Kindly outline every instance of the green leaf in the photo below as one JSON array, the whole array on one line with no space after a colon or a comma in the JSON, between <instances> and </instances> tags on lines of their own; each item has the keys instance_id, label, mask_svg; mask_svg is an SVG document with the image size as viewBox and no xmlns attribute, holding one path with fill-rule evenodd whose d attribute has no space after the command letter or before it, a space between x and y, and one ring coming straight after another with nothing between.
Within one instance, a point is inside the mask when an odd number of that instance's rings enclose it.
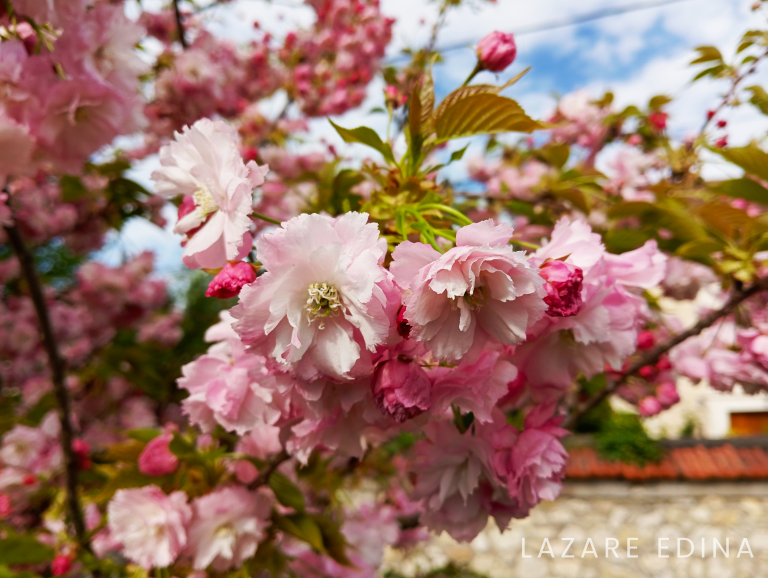
<instances>
[{"instance_id":1,"label":"green leaf","mask_svg":"<svg viewBox=\"0 0 768 578\"><path fill-rule=\"evenodd\" d=\"M430 135L434 129L434 108L435 102L434 85L431 70L427 70L422 77L419 90L421 114L421 120L422 134L426 136Z\"/></svg>"},{"instance_id":2,"label":"green leaf","mask_svg":"<svg viewBox=\"0 0 768 578\"><path fill-rule=\"evenodd\" d=\"M469 144L466 145L466 146L461 149L457 150L453 152L452 153L449 160L449 164L455 161L461 160L469 146Z\"/></svg>"},{"instance_id":3,"label":"green leaf","mask_svg":"<svg viewBox=\"0 0 768 578\"><path fill-rule=\"evenodd\" d=\"M642 246L646 241L650 239L650 235L646 232L633 229L612 229L607 232L603 239L607 250L611 253L615 254L619 254L633 250Z\"/></svg>"},{"instance_id":4,"label":"green leaf","mask_svg":"<svg viewBox=\"0 0 768 578\"><path fill-rule=\"evenodd\" d=\"M721 64L714 67L708 68L703 70L693 77L694 82L706 76L716 76L720 73L726 69L726 66Z\"/></svg>"},{"instance_id":5,"label":"green leaf","mask_svg":"<svg viewBox=\"0 0 768 578\"><path fill-rule=\"evenodd\" d=\"M675 252L676 255L683 258L692 259L706 259L711 257L712 253L722 250L723 244L712 239L695 239L680 246Z\"/></svg>"},{"instance_id":6,"label":"green leaf","mask_svg":"<svg viewBox=\"0 0 768 578\"><path fill-rule=\"evenodd\" d=\"M768 94L761 86L755 85L744 89L752 93L752 97L750 98L749 102L759 109L762 114L768 115Z\"/></svg>"},{"instance_id":7,"label":"green leaf","mask_svg":"<svg viewBox=\"0 0 768 578\"><path fill-rule=\"evenodd\" d=\"M339 126L329 119L329 121L346 143L359 143L364 144L380 152L386 161L392 165L396 164L392 150L389 144L383 142L375 131L368 127L360 127L353 129L347 129Z\"/></svg>"},{"instance_id":8,"label":"green leaf","mask_svg":"<svg viewBox=\"0 0 768 578\"><path fill-rule=\"evenodd\" d=\"M188 440L179 434L175 433L169 445L170 451L175 455L182 458L191 456L196 454L195 446Z\"/></svg>"},{"instance_id":9,"label":"green leaf","mask_svg":"<svg viewBox=\"0 0 768 578\"><path fill-rule=\"evenodd\" d=\"M326 518L318 516L314 518L322 533L323 541L325 548L330 556L338 563L345 566L353 565L346 555L346 542L337 525Z\"/></svg>"},{"instance_id":10,"label":"green leaf","mask_svg":"<svg viewBox=\"0 0 768 578\"><path fill-rule=\"evenodd\" d=\"M720 182L711 187L714 192L726 195L731 197L744 199L748 201L768 205L768 189L751 179L747 178L739 178Z\"/></svg>"},{"instance_id":11,"label":"green leaf","mask_svg":"<svg viewBox=\"0 0 768 578\"><path fill-rule=\"evenodd\" d=\"M55 552L52 548L39 542L38 540L31 536L25 535L13 535L0 540L0 564L12 565L19 564L38 564L50 561L54 558Z\"/></svg>"},{"instance_id":12,"label":"green leaf","mask_svg":"<svg viewBox=\"0 0 768 578\"><path fill-rule=\"evenodd\" d=\"M658 95L651 98L649 102L648 108L651 110L657 111L661 109L665 105L672 102L672 98L665 95Z\"/></svg>"},{"instance_id":13,"label":"green leaf","mask_svg":"<svg viewBox=\"0 0 768 578\"><path fill-rule=\"evenodd\" d=\"M62 200L65 202L74 202L84 197L88 194L88 190L84 185L79 177L68 175L63 175L60 179L60 184L62 191Z\"/></svg>"},{"instance_id":14,"label":"green leaf","mask_svg":"<svg viewBox=\"0 0 768 578\"><path fill-rule=\"evenodd\" d=\"M326 553L322 532L316 521L309 515L302 513L298 513L285 516L279 516L275 517L275 525L281 530L307 543L319 552Z\"/></svg>"},{"instance_id":15,"label":"green leaf","mask_svg":"<svg viewBox=\"0 0 768 578\"><path fill-rule=\"evenodd\" d=\"M479 93L459 99L440 112L439 106L435 126L438 143L457 138L485 134L493 134L505 132L520 132L529 133L544 126L542 124L528 117L518 103L511 99L488 93Z\"/></svg>"},{"instance_id":16,"label":"green leaf","mask_svg":"<svg viewBox=\"0 0 768 578\"><path fill-rule=\"evenodd\" d=\"M748 145L743 147L723 148L711 148L712 152L718 154L730 162L744 169L747 173L752 174L764 180L768 180L768 154L761 149L753 142Z\"/></svg>"},{"instance_id":17,"label":"green leaf","mask_svg":"<svg viewBox=\"0 0 768 578\"><path fill-rule=\"evenodd\" d=\"M558 145L550 145L542 149L541 152L548 162L557 168L562 169L568 161L570 154L570 147L566 144L560 144Z\"/></svg>"},{"instance_id":18,"label":"green leaf","mask_svg":"<svg viewBox=\"0 0 768 578\"><path fill-rule=\"evenodd\" d=\"M160 430L152 429L135 429L125 432L129 437L135 440L146 443L157 437L161 434Z\"/></svg>"},{"instance_id":19,"label":"green leaf","mask_svg":"<svg viewBox=\"0 0 768 578\"><path fill-rule=\"evenodd\" d=\"M617 204L608 209L607 214L610 218L619 219L634 216L639 216L651 211L656 210L656 207L650 203L642 201L632 201Z\"/></svg>"},{"instance_id":20,"label":"green leaf","mask_svg":"<svg viewBox=\"0 0 768 578\"><path fill-rule=\"evenodd\" d=\"M694 49L699 53L699 57L692 61L690 64L694 64L706 62L717 61L722 61L723 59L721 52L715 47L711 46L701 46Z\"/></svg>"},{"instance_id":21,"label":"green leaf","mask_svg":"<svg viewBox=\"0 0 768 578\"><path fill-rule=\"evenodd\" d=\"M284 506L291 508L297 511L303 511L305 506L304 498L300 489L288 478L283 474L276 470L270 475L268 483L270 487L273 491L278 502Z\"/></svg>"}]
</instances>

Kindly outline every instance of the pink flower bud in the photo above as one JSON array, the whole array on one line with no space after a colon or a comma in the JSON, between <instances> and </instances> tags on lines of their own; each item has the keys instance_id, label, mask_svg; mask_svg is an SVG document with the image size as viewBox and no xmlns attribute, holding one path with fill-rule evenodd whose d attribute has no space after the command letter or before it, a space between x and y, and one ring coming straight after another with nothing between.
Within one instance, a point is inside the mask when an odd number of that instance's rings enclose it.
<instances>
[{"instance_id":1,"label":"pink flower bud","mask_svg":"<svg viewBox=\"0 0 768 578\"><path fill-rule=\"evenodd\" d=\"M72 443L72 449L78 459L78 465L81 470L88 470L91 468L90 447L88 443L81 439L75 439Z\"/></svg>"},{"instance_id":2,"label":"pink flower bud","mask_svg":"<svg viewBox=\"0 0 768 578\"><path fill-rule=\"evenodd\" d=\"M727 125L727 121L722 119L717 121L717 127L721 128L725 128Z\"/></svg>"},{"instance_id":3,"label":"pink flower bud","mask_svg":"<svg viewBox=\"0 0 768 578\"><path fill-rule=\"evenodd\" d=\"M637 344L638 349L644 350L652 348L654 345L655 341L653 333L651 331L645 330L638 335Z\"/></svg>"},{"instance_id":4,"label":"pink flower bud","mask_svg":"<svg viewBox=\"0 0 768 578\"><path fill-rule=\"evenodd\" d=\"M179 460L170 450L169 445L173 438L173 434L169 432L156 437L147 444L138 459L138 466L140 471L145 474L153 476L165 475L174 472L178 466Z\"/></svg>"},{"instance_id":5,"label":"pink flower bud","mask_svg":"<svg viewBox=\"0 0 768 578\"><path fill-rule=\"evenodd\" d=\"M505 33L498 31L494 31L484 37L478 44L476 48L476 52L479 62L483 69L498 73L506 68L515 60L516 54L516 48L514 37L511 33Z\"/></svg>"},{"instance_id":6,"label":"pink flower bud","mask_svg":"<svg viewBox=\"0 0 768 578\"><path fill-rule=\"evenodd\" d=\"M664 409L667 409L680 401L680 397L674 382L670 381L666 381L659 386L656 393L657 398L659 402Z\"/></svg>"},{"instance_id":7,"label":"pink flower bud","mask_svg":"<svg viewBox=\"0 0 768 578\"><path fill-rule=\"evenodd\" d=\"M549 307L546 314L556 317L566 317L575 315L580 311L583 304L581 294L583 278L583 272L579 267L557 260L551 260L544 263L539 270L539 275L546 281L545 286L548 295L543 300Z\"/></svg>"},{"instance_id":8,"label":"pink flower bud","mask_svg":"<svg viewBox=\"0 0 768 578\"><path fill-rule=\"evenodd\" d=\"M648 122L655 130L660 131L664 130L667 126L667 122L668 114L660 111L656 111L648 114Z\"/></svg>"},{"instance_id":9,"label":"pink flower bud","mask_svg":"<svg viewBox=\"0 0 768 578\"><path fill-rule=\"evenodd\" d=\"M429 408L431 404L431 382L423 369L415 362L408 358L401 356L395 359L389 360L378 366L374 375L372 390L375 402L382 413L401 423L416 416Z\"/></svg>"},{"instance_id":10,"label":"pink flower bud","mask_svg":"<svg viewBox=\"0 0 768 578\"><path fill-rule=\"evenodd\" d=\"M715 141L715 146L719 148L724 148L728 145L728 141L727 137L723 137Z\"/></svg>"},{"instance_id":11,"label":"pink flower bud","mask_svg":"<svg viewBox=\"0 0 768 578\"><path fill-rule=\"evenodd\" d=\"M55 576L59 576L65 574L70 570L71 566L71 559L69 556L61 554L57 554L52 562L51 567L52 574Z\"/></svg>"},{"instance_id":12,"label":"pink flower bud","mask_svg":"<svg viewBox=\"0 0 768 578\"><path fill-rule=\"evenodd\" d=\"M223 299L232 298L239 294L242 287L256 280L257 276L253 266L246 262L239 262L235 264L229 263L212 279L206 292L206 297L217 297Z\"/></svg>"},{"instance_id":13,"label":"pink flower bud","mask_svg":"<svg viewBox=\"0 0 768 578\"><path fill-rule=\"evenodd\" d=\"M10 516L12 512L9 495L4 494L0 494L0 519L6 518Z\"/></svg>"},{"instance_id":14,"label":"pink flower bud","mask_svg":"<svg viewBox=\"0 0 768 578\"><path fill-rule=\"evenodd\" d=\"M648 417L656 415L662 411L662 405L658 399L652 396L648 396L641 400L638 406L640 415L644 417Z\"/></svg>"}]
</instances>

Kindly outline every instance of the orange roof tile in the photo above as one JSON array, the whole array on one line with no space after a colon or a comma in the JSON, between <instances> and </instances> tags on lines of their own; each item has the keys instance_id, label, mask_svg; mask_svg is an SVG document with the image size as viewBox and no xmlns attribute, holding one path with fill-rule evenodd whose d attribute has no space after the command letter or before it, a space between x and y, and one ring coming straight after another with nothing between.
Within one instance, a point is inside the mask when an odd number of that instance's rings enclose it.
<instances>
[{"instance_id":1,"label":"orange roof tile","mask_svg":"<svg viewBox=\"0 0 768 578\"><path fill-rule=\"evenodd\" d=\"M600 458L594 449L589 447L579 447L571 449L566 471L566 478L572 480L607 479L617 479L638 482L657 480L718 480L763 479L768 478L768 447L749 447L741 439L738 448L731 443L722 443L716 446L711 442L699 444L692 447L672 447L667 450L662 461L658 464L650 463L643 466L613 462Z\"/></svg>"}]
</instances>

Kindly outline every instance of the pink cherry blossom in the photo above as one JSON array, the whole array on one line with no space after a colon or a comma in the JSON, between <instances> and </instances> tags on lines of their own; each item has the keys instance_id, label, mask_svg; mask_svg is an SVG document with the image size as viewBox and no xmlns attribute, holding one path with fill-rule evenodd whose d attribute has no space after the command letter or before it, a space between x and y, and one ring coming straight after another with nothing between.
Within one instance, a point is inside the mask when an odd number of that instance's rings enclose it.
<instances>
[{"instance_id":1,"label":"pink cherry blossom","mask_svg":"<svg viewBox=\"0 0 768 578\"><path fill-rule=\"evenodd\" d=\"M284 223L280 229L261 235L256 244L257 254L267 272L242 290L239 304L231 312L238 320L234 326L246 344L267 355L305 379L311 379L323 374L336 379L349 379L353 369L365 350L372 352L392 337L399 298L388 273L381 265L386 251L386 241L379 237L377 224L367 224L367 214L348 213L336 219L316 214L304 214Z\"/></svg>"},{"instance_id":2,"label":"pink cherry blossom","mask_svg":"<svg viewBox=\"0 0 768 578\"><path fill-rule=\"evenodd\" d=\"M493 446L496 451L493 462L496 473L505 482L510 496L516 505L515 517L526 517L529 510L543 500L555 500L560 492L567 458L567 454L559 440L569 432L559 427L563 417L552 417L553 404L536 406L526 417L524 429L520 432L513 426L509 425L494 433L492 438Z\"/></svg>"},{"instance_id":3,"label":"pink cherry blossom","mask_svg":"<svg viewBox=\"0 0 768 578\"><path fill-rule=\"evenodd\" d=\"M246 165L240 156L238 145L239 140L236 130L222 121L201 120L175 134L175 139L160 150L161 168L152 173L157 193L169 197L180 195L192 197L196 209L179 220L174 230L178 234L188 234L199 228L187 241L183 261L190 268L217 268L225 266L227 262L240 260L251 251L252 238L249 230L254 188L262 184L268 167L259 167L252 160Z\"/></svg>"},{"instance_id":4,"label":"pink cherry blossom","mask_svg":"<svg viewBox=\"0 0 768 578\"><path fill-rule=\"evenodd\" d=\"M187 533L192 511L187 504L187 496L183 491L177 491L167 495L158 487L153 484L139 488L118 490L107 507L109 532L112 538L121 544L126 558L148 570L155 568L163 568L171 565L187 543Z\"/></svg>"},{"instance_id":5,"label":"pink cherry blossom","mask_svg":"<svg viewBox=\"0 0 768 578\"><path fill-rule=\"evenodd\" d=\"M193 564L195 569L203 570L210 565L219 572L234 567L239 567L247 559L253 556L256 552L258 544L264 536L272 505L270 498L264 493L250 491L238 486L227 486L192 501L193 518L189 528L189 542L188 547L193 557Z\"/></svg>"},{"instance_id":6,"label":"pink cherry blossom","mask_svg":"<svg viewBox=\"0 0 768 578\"><path fill-rule=\"evenodd\" d=\"M398 356L379 365L374 374L372 385L374 398L379 409L386 415L401 423L429 409L431 405L431 395L432 385L428 376L415 360Z\"/></svg>"},{"instance_id":7,"label":"pink cherry blossom","mask_svg":"<svg viewBox=\"0 0 768 578\"><path fill-rule=\"evenodd\" d=\"M539 275L546 281L545 286L547 294L543 301L548 305L547 314L556 317L567 317L577 314L583 305L581 294L583 278L583 273L579 267L557 260L546 261L540 268Z\"/></svg>"},{"instance_id":8,"label":"pink cherry blossom","mask_svg":"<svg viewBox=\"0 0 768 578\"><path fill-rule=\"evenodd\" d=\"M427 245L408 242L401 243L394 252L391 270L399 287L405 292L406 318L411 327L411 338L423 341L434 355L441 360L458 361L474 348L479 350L489 337L504 345L517 345L525 340L527 331L545 312L543 281L529 263L524 252L514 250L507 244L513 232L511 227L488 220L464 227L457 232L455 247L442 254Z\"/></svg>"},{"instance_id":9,"label":"pink cherry blossom","mask_svg":"<svg viewBox=\"0 0 768 578\"><path fill-rule=\"evenodd\" d=\"M517 369L497 352L484 350L474 363L464 362L452 368L438 366L428 372L433 384L432 393L433 403L432 412L437 415L448 410L453 404L464 412L472 412L479 422L490 422L493 418L493 410L497 403L508 391L508 384L517 378Z\"/></svg>"}]
</instances>

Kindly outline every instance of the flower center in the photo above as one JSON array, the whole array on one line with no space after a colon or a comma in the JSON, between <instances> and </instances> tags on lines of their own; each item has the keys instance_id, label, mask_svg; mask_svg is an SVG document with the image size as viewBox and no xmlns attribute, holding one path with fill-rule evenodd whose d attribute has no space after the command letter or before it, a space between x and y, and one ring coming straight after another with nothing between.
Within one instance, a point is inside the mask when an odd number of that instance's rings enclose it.
<instances>
[{"instance_id":1,"label":"flower center","mask_svg":"<svg viewBox=\"0 0 768 578\"><path fill-rule=\"evenodd\" d=\"M308 288L308 297L305 308L307 311L307 319L311 323L318 319L322 319L319 326L320 330L324 328L324 318L337 316L342 308L340 295L335 286L327 283L313 283Z\"/></svg>"},{"instance_id":2,"label":"flower center","mask_svg":"<svg viewBox=\"0 0 768 578\"><path fill-rule=\"evenodd\" d=\"M206 216L217 211L219 207L215 199L208 189L203 185L199 189L194 192L193 197L194 203L198 208L202 216Z\"/></svg>"},{"instance_id":3,"label":"flower center","mask_svg":"<svg viewBox=\"0 0 768 578\"><path fill-rule=\"evenodd\" d=\"M485 305L490 300L486 286L476 287L471 294L468 293L463 296L464 301L469 307L472 310L478 309Z\"/></svg>"}]
</instances>

